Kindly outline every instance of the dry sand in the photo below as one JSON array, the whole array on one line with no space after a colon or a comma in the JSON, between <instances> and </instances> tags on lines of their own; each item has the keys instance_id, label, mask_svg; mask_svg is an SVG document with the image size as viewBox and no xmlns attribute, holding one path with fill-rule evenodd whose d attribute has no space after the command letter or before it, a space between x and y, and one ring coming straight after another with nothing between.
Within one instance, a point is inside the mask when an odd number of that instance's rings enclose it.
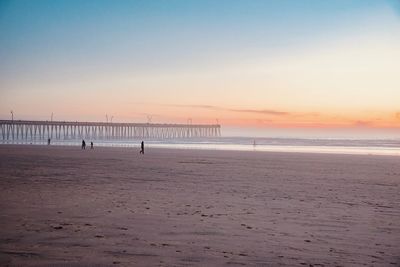
<instances>
[{"instance_id":1,"label":"dry sand","mask_svg":"<svg viewBox=\"0 0 400 267\"><path fill-rule=\"evenodd\" d=\"M12 146L1 145L0 150L0 266L221 266L251 265L274 266L400 266L400 157L314 154L147 149L146 154L141 156L138 149L118 148L99 148L83 151L78 147Z\"/></svg>"}]
</instances>

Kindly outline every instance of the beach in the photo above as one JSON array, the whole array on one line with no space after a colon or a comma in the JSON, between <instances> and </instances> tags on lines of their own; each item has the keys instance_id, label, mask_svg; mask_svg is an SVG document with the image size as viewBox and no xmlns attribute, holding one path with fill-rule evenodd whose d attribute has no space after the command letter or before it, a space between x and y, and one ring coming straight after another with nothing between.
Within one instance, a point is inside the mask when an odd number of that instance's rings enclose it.
<instances>
[{"instance_id":1,"label":"beach","mask_svg":"<svg viewBox=\"0 0 400 267\"><path fill-rule=\"evenodd\" d=\"M0 266L250 266L400 266L400 157L394 156L228 151L147 148L144 155L139 155L139 148L100 148L82 150L78 147L19 145L0 145Z\"/></svg>"}]
</instances>

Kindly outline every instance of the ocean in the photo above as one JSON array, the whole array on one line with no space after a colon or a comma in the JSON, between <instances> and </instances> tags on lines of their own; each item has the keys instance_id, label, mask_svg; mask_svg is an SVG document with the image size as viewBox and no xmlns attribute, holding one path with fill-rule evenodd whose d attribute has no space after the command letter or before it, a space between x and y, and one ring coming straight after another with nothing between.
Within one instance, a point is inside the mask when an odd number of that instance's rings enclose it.
<instances>
[{"instance_id":1,"label":"ocean","mask_svg":"<svg viewBox=\"0 0 400 267\"><path fill-rule=\"evenodd\" d=\"M251 137L220 137L219 138L181 139L144 140L146 148L164 148L187 149L224 150L264 152L262 151L279 152L318 153L379 155L393 155L400 156L400 139L328 139L288 138L273 138ZM94 146L121 147L139 148L141 140L110 140L106 141L94 141ZM51 145L81 146L81 140L52 140ZM20 144L47 145L47 140L41 141L2 141L1 144ZM86 144L90 146L90 140L86 140Z\"/></svg>"}]
</instances>

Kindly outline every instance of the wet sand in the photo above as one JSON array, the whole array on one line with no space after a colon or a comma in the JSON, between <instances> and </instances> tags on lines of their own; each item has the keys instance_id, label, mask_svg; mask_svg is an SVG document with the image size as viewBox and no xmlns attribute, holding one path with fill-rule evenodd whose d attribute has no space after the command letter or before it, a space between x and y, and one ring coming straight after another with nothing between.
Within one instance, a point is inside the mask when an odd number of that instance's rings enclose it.
<instances>
[{"instance_id":1,"label":"wet sand","mask_svg":"<svg viewBox=\"0 0 400 267\"><path fill-rule=\"evenodd\" d=\"M400 157L380 156L214 151L159 149L148 148L145 155L139 155L139 148L99 148L83 151L78 147L16 146L0 145L0 266L238 266L242 265L257 266L400 266Z\"/></svg>"}]
</instances>

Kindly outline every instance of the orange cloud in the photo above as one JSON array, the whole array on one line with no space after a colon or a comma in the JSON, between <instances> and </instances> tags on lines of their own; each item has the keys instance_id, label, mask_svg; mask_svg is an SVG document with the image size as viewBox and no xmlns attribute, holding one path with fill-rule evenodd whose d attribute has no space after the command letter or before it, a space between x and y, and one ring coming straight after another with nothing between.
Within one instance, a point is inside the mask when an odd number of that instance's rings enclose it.
<instances>
[{"instance_id":1,"label":"orange cloud","mask_svg":"<svg viewBox=\"0 0 400 267\"><path fill-rule=\"evenodd\" d=\"M373 126L373 122L364 120L359 120L354 122L354 126L360 127L364 127Z\"/></svg>"},{"instance_id":2,"label":"orange cloud","mask_svg":"<svg viewBox=\"0 0 400 267\"><path fill-rule=\"evenodd\" d=\"M252 113L268 115L283 116L290 115L290 113L288 112L272 110L264 109L228 109L228 111L238 112L245 113Z\"/></svg>"},{"instance_id":3,"label":"orange cloud","mask_svg":"<svg viewBox=\"0 0 400 267\"><path fill-rule=\"evenodd\" d=\"M166 105L169 106L174 107L195 108L205 109L212 110L218 110L234 112L243 113L248 113L263 114L268 115L285 116L290 114L289 112L273 110L269 109L235 109L222 107L209 105L180 105L174 104L176 105Z\"/></svg>"},{"instance_id":4,"label":"orange cloud","mask_svg":"<svg viewBox=\"0 0 400 267\"><path fill-rule=\"evenodd\" d=\"M186 123L189 117L196 123L214 123L217 121L223 125L249 127L271 127L294 128L298 127L303 128L378 128L400 128L400 111L394 111L388 112L380 111L344 110L336 110L332 109L326 110L316 109L311 111L302 109L299 110L293 109L251 108L239 108L221 105L189 104L183 104L141 103L136 105L127 107L125 111L133 116L131 120L138 120L147 121L149 115L153 118L152 122L163 122ZM136 107L140 104L140 108Z\"/></svg>"}]
</instances>

